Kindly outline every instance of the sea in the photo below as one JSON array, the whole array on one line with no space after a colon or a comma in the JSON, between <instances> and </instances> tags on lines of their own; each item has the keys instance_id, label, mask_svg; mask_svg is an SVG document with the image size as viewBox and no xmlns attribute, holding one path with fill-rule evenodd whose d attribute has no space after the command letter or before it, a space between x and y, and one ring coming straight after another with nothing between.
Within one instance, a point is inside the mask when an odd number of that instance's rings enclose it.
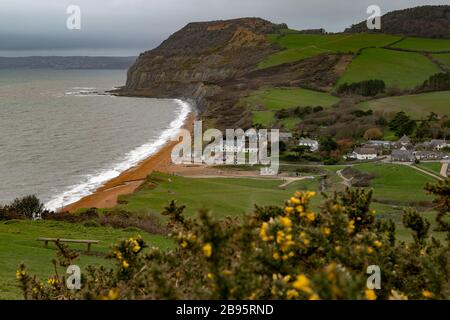
<instances>
[{"instance_id":1,"label":"sea","mask_svg":"<svg viewBox=\"0 0 450 320\"><path fill-rule=\"evenodd\" d=\"M121 97L109 95L107 91L126 84L126 70L0 70L0 204L7 204L16 198L34 194L44 203L47 209L56 210L81 198L90 194L103 184L158 151L177 131L183 124L190 111L189 104L180 100Z\"/></svg>"}]
</instances>

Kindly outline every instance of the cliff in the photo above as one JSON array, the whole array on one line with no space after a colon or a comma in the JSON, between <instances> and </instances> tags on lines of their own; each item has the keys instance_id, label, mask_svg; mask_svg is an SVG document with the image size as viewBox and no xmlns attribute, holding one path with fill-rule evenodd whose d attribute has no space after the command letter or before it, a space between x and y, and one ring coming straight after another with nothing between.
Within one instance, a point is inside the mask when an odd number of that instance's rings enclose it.
<instances>
[{"instance_id":1,"label":"cliff","mask_svg":"<svg viewBox=\"0 0 450 320\"><path fill-rule=\"evenodd\" d=\"M250 112L238 104L240 98L250 91L265 86L287 86L300 85L322 87L332 85L337 78L333 74L333 68L340 59L340 55L325 55L299 62L262 70L255 70L258 63L267 56L282 49L268 41L266 35L288 27L284 24L278 25L259 18L245 18L234 20L190 23L167 39L157 48L141 54L134 65L129 70L126 86L122 90L121 94L128 95L164 98L180 98L193 100L203 119L219 128L230 126L251 127Z\"/></svg>"}]
</instances>

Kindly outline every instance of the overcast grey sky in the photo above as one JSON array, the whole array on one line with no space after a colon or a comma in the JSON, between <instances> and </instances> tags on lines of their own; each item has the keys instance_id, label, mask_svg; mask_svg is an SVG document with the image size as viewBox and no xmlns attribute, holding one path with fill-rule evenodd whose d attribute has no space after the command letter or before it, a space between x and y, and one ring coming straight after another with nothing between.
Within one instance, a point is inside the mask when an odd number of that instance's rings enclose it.
<instances>
[{"instance_id":1,"label":"overcast grey sky","mask_svg":"<svg viewBox=\"0 0 450 320\"><path fill-rule=\"evenodd\" d=\"M436 4L448 4L450 0L94 0L0 0L0 50L56 49L96 48L101 49L133 49L137 52L155 47L163 40L189 22L224 19L253 16L261 17L277 23L285 22L292 28L298 29L323 27L328 31L341 31L346 27L367 18L366 9L371 4L379 5L383 13L394 10L421 5ZM71 4L78 5L82 11L81 30L67 30L66 25L66 7Z\"/></svg>"}]
</instances>

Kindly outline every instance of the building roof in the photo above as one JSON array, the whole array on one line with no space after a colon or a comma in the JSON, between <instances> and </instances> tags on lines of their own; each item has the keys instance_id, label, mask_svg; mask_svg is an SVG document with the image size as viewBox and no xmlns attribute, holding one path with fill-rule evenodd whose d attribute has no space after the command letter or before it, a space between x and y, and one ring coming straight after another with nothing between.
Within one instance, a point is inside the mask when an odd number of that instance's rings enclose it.
<instances>
[{"instance_id":1,"label":"building roof","mask_svg":"<svg viewBox=\"0 0 450 320\"><path fill-rule=\"evenodd\" d=\"M405 143L409 143L411 142L410 138L406 135L403 135L398 141L398 142Z\"/></svg>"},{"instance_id":2,"label":"building roof","mask_svg":"<svg viewBox=\"0 0 450 320\"><path fill-rule=\"evenodd\" d=\"M354 150L354 153L362 155L373 155L373 154L377 155L378 153L376 149L374 148L369 148L361 147L363 148L358 148Z\"/></svg>"},{"instance_id":3,"label":"building roof","mask_svg":"<svg viewBox=\"0 0 450 320\"><path fill-rule=\"evenodd\" d=\"M315 144L319 142L316 140L311 139L307 138L300 138L299 143L310 144Z\"/></svg>"},{"instance_id":4,"label":"building roof","mask_svg":"<svg viewBox=\"0 0 450 320\"><path fill-rule=\"evenodd\" d=\"M409 151L405 149L399 149L397 150L393 150L391 154L391 156L402 157L406 156L411 157L413 156L412 152Z\"/></svg>"}]
</instances>

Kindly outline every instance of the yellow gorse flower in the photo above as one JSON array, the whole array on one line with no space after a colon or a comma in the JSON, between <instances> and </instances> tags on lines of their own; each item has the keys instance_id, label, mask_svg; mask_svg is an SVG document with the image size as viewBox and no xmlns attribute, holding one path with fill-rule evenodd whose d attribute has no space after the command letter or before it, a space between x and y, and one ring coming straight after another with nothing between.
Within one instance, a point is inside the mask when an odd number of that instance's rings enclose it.
<instances>
[{"instance_id":1,"label":"yellow gorse flower","mask_svg":"<svg viewBox=\"0 0 450 320\"><path fill-rule=\"evenodd\" d=\"M292 222L290 218L288 217L282 217L280 218L280 222L284 227L289 228L291 228L292 224Z\"/></svg>"},{"instance_id":2,"label":"yellow gorse flower","mask_svg":"<svg viewBox=\"0 0 450 320\"><path fill-rule=\"evenodd\" d=\"M16 277L19 281L20 280L24 277L26 273L25 270L17 270L16 273Z\"/></svg>"},{"instance_id":3,"label":"yellow gorse flower","mask_svg":"<svg viewBox=\"0 0 450 320\"><path fill-rule=\"evenodd\" d=\"M347 232L351 234L352 233L354 232L355 228L355 222L356 221L353 220L349 221L347 228Z\"/></svg>"},{"instance_id":4,"label":"yellow gorse flower","mask_svg":"<svg viewBox=\"0 0 450 320\"><path fill-rule=\"evenodd\" d=\"M212 253L212 245L209 243L208 243L204 245L202 249L204 256L208 258L211 257Z\"/></svg>"},{"instance_id":5,"label":"yellow gorse flower","mask_svg":"<svg viewBox=\"0 0 450 320\"><path fill-rule=\"evenodd\" d=\"M433 297L433 293L432 292L427 290L423 290L422 292L422 296L425 298L429 298Z\"/></svg>"},{"instance_id":6,"label":"yellow gorse flower","mask_svg":"<svg viewBox=\"0 0 450 320\"><path fill-rule=\"evenodd\" d=\"M366 289L365 292L365 296L367 300L376 300L377 298L377 296L374 290L368 289Z\"/></svg>"},{"instance_id":7,"label":"yellow gorse flower","mask_svg":"<svg viewBox=\"0 0 450 320\"><path fill-rule=\"evenodd\" d=\"M123 260L122 265L123 268L126 269L129 267L129 263L125 260Z\"/></svg>"},{"instance_id":8,"label":"yellow gorse flower","mask_svg":"<svg viewBox=\"0 0 450 320\"><path fill-rule=\"evenodd\" d=\"M306 215L307 220L311 222L313 222L315 219L315 214L312 212L308 212Z\"/></svg>"},{"instance_id":9,"label":"yellow gorse flower","mask_svg":"<svg viewBox=\"0 0 450 320\"><path fill-rule=\"evenodd\" d=\"M312 291L310 287L310 282L308 278L304 275L302 274L297 276L295 281L292 284L293 288L294 288L299 291L302 291L306 293L311 293Z\"/></svg>"}]
</instances>

